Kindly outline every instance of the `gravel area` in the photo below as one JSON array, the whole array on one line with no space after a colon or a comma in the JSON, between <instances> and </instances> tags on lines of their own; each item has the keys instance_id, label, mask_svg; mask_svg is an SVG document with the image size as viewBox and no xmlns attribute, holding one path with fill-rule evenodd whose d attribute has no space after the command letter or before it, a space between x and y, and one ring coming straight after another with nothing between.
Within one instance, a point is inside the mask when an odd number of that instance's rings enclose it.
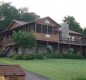
<instances>
[{"instance_id":1,"label":"gravel area","mask_svg":"<svg viewBox=\"0 0 86 80\"><path fill-rule=\"evenodd\" d=\"M25 71L26 74L25 79L26 80L52 80L50 78L40 75L39 74L28 71Z\"/></svg>"}]
</instances>

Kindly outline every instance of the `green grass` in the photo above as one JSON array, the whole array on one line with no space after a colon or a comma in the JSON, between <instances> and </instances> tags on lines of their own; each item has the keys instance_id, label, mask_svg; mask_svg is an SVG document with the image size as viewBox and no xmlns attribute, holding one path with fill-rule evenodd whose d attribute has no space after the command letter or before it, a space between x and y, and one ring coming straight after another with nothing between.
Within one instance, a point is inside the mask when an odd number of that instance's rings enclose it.
<instances>
[{"instance_id":1,"label":"green grass","mask_svg":"<svg viewBox=\"0 0 86 80\"><path fill-rule=\"evenodd\" d=\"M52 78L54 80L72 80L72 78L77 76L81 76L85 77L86 75L86 60L82 60L70 59L54 59L40 60L25 60L27 61L21 60L15 60L3 58L0 58L0 62L6 63L9 64L19 64L20 65L25 69L29 71L35 72L48 77Z\"/></svg>"}]
</instances>

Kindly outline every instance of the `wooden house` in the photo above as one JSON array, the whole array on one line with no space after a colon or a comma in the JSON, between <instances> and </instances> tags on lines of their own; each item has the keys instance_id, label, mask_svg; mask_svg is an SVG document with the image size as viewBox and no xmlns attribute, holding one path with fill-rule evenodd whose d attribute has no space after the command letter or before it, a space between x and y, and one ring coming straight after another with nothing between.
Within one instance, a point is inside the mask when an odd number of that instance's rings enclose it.
<instances>
[{"instance_id":1,"label":"wooden house","mask_svg":"<svg viewBox=\"0 0 86 80\"><path fill-rule=\"evenodd\" d=\"M36 44L31 52L39 52L37 53L43 52L47 52L47 45L51 45L53 48L55 53L61 53L67 51L71 48L73 48L76 54L77 53L83 53L81 54L85 56L86 54L86 41L85 43L86 38L83 38L85 37L81 34L77 32L67 29L68 33L67 34L68 36L67 37L63 37L62 34L62 30L59 29L63 26L59 24L49 17L45 17L43 18L37 19L33 21L30 22L26 22L14 20L5 30L0 33L0 51L5 51L7 55L8 56L9 56L16 52L19 53L21 53L21 49L20 48L16 46L16 44L12 41L11 36L14 30L15 31L22 31L31 32L29 31L34 30L36 39ZM63 30L64 33L63 34L67 31Z\"/></svg>"},{"instance_id":2,"label":"wooden house","mask_svg":"<svg viewBox=\"0 0 86 80\"><path fill-rule=\"evenodd\" d=\"M25 74L23 70L20 66L16 65L0 65L0 80L25 80Z\"/></svg>"}]
</instances>

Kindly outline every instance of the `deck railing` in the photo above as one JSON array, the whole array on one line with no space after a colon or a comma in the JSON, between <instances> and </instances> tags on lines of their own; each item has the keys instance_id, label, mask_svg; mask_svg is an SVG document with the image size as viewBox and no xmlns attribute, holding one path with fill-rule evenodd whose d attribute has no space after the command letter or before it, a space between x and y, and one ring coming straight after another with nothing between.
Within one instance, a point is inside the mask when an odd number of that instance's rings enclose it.
<instances>
[{"instance_id":1,"label":"deck railing","mask_svg":"<svg viewBox=\"0 0 86 80\"><path fill-rule=\"evenodd\" d=\"M77 39L65 38L60 38L59 40L60 42L69 43L82 44L86 44L86 41L82 39Z\"/></svg>"}]
</instances>

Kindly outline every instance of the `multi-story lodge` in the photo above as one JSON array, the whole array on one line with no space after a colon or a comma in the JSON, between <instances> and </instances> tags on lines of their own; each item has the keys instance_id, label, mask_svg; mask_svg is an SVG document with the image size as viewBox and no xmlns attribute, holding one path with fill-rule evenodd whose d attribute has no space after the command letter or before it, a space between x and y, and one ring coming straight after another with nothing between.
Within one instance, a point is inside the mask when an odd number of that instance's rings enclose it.
<instances>
[{"instance_id":1,"label":"multi-story lodge","mask_svg":"<svg viewBox=\"0 0 86 80\"><path fill-rule=\"evenodd\" d=\"M26 22L14 20L5 30L0 33L0 52L4 51L7 55L10 55L16 52L19 53L21 52L21 49L20 48L16 46L16 44L12 41L11 36L14 30L15 31L25 31L30 32L28 31L34 30L36 39L36 45L33 49L32 51L37 52L47 52L47 45L51 45L53 48L55 53L60 53L64 52L64 53L68 51L71 47L73 49L75 53L81 53L84 57L86 54L86 38L81 34L77 32L70 30L69 31L68 24L65 23L60 25L61 24L59 24L49 17L45 17L43 18L37 19L31 22Z\"/></svg>"}]
</instances>

